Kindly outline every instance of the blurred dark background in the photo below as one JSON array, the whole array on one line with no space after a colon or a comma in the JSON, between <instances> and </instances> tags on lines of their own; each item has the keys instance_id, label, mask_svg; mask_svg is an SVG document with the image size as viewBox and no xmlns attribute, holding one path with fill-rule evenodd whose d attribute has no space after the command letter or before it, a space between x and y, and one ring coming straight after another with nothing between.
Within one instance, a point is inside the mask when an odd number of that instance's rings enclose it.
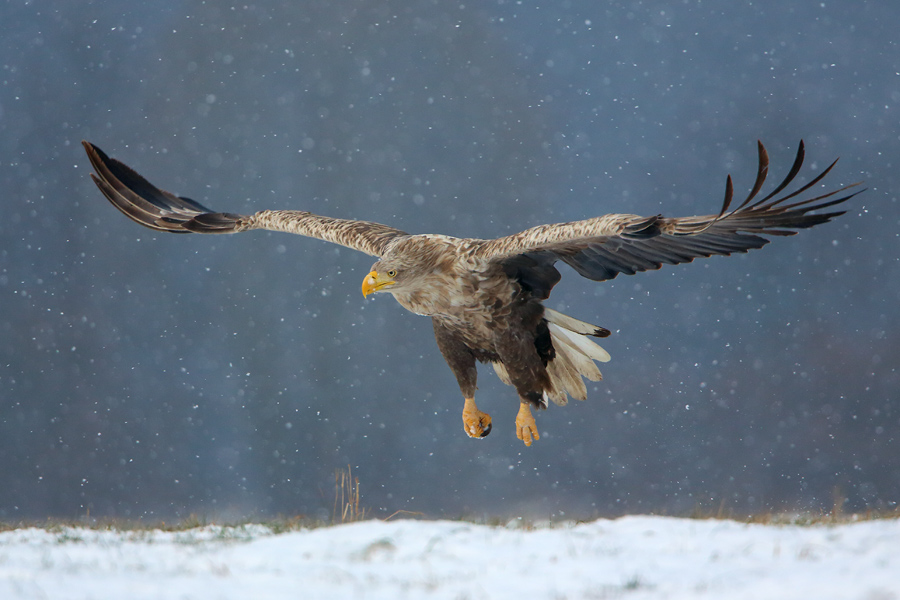
<instances>
[{"instance_id":1,"label":"blurred dark background","mask_svg":"<svg viewBox=\"0 0 900 600\"><path fill-rule=\"evenodd\" d=\"M234 5L187 0L160 9L141 1L4 2L0 12L0 517L241 518L279 514L331 515L334 470L351 465L361 481L362 501L377 517L408 509L433 517L526 515L565 518L643 512L830 510L839 495L845 510L892 509L900 497L900 239L898 152L900 148L900 3L786 1L767 5L696 1L439 3L433 0L332 0ZM224 237L158 235L125 219L94 188L79 140L89 139L163 187L226 212L281 208L384 222L410 231L493 238L539 224L619 212L682 215L717 211L728 172L734 174L738 197L753 184L758 138L770 149L772 186L787 172L801 137L809 148L802 180L841 156L825 188L865 179L868 189L840 220L738 257L716 258L596 285L567 270L547 305L615 331L603 344L613 356L588 401L539 413L540 441L527 450L513 435L517 396L482 366L478 404L494 416L495 430L485 441L471 441L462 432L459 388L433 342L430 320L407 313L387 295L365 302L358 290L372 258L314 240L266 232Z\"/></svg>"}]
</instances>

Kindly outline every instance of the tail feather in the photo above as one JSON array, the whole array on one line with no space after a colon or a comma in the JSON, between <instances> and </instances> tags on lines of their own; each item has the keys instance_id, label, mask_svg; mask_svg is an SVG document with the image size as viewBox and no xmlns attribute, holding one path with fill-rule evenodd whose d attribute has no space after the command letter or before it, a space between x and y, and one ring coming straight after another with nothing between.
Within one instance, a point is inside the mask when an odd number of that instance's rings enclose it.
<instances>
[{"instance_id":1,"label":"tail feather","mask_svg":"<svg viewBox=\"0 0 900 600\"><path fill-rule=\"evenodd\" d=\"M555 403L559 405L567 404L569 395L578 400L587 400L587 389L582 377L582 372L579 363L585 360L583 356L579 356L568 347L564 346L556 346L556 357L548 364L547 368L551 383L551 389L547 391L547 396Z\"/></svg>"},{"instance_id":2,"label":"tail feather","mask_svg":"<svg viewBox=\"0 0 900 600\"><path fill-rule=\"evenodd\" d=\"M548 322L553 323L569 331L583 335L588 335L596 337L607 337L611 334L608 329L584 322L554 310L544 307L544 315Z\"/></svg>"},{"instance_id":3,"label":"tail feather","mask_svg":"<svg viewBox=\"0 0 900 600\"><path fill-rule=\"evenodd\" d=\"M607 351L585 336L605 337L610 334L609 330L573 318L553 310L545 308L544 316L547 322L556 356L550 361L547 367L551 382L551 390L545 390L545 395L556 404L563 405L567 403L569 396L579 400L586 400L587 391L583 378L593 381L602 380L602 375L595 362L608 362L611 357Z\"/></svg>"},{"instance_id":4,"label":"tail feather","mask_svg":"<svg viewBox=\"0 0 900 600\"><path fill-rule=\"evenodd\" d=\"M570 346L574 347L579 352L590 359L600 362L608 362L611 358L608 352L598 345L588 339L584 336L563 328L551 322L551 338L555 329L557 339Z\"/></svg>"},{"instance_id":5,"label":"tail feather","mask_svg":"<svg viewBox=\"0 0 900 600\"><path fill-rule=\"evenodd\" d=\"M597 360L581 351L580 349L565 332L561 331L559 327L551 323L549 326L557 355L562 354L565 362L569 362L581 375L592 381L601 381L602 375L594 360ZM556 362L555 358L552 362Z\"/></svg>"}]
</instances>

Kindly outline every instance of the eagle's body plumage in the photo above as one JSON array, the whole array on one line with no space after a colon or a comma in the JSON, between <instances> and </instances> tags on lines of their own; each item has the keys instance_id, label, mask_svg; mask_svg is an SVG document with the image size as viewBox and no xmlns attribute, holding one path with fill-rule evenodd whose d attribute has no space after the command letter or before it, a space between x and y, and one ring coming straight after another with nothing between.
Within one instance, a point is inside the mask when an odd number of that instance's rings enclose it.
<instances>
[{"instance_id":1,"label":"eagle's body plumage","mask_svg":"<svg viewBox=\"0 0 900 600\"><path fill-rule=\"evenodd\" d=\"M612 214L576 222L542 225L513 235L490 240L459 238L435 234L411 235L383 224L319 216L305 211L264 210L249 216L211 211L194 201L160 190L130 168L85 141L84 145L96 173L92 178L111 203L136 222L156 230L177 233L234 233L258 229L292 233L333 242L379 258L363 282L363 293L390 292L406 310L431 317L439 349L455 375L465 400L463 419L466 432L473 437L483 437L491 431L491 418L475 406L476 361L492 363L500 379L515 388L520 398L516 435L528 445L540 437L530 408L566 403L569 396L584 400L588 394L583 378L595 381L602 377L595 363L608 361L610 355L587 337L606 337L611 332L546 308L542 305L561 276L555 264L563 261L584 277L598 281L715 255L728 255L764 246L768 236L788 236L841 215L844 211L816 212L849 200L855 193L834 197L851 186L805 200L794 200L821 180L834 167L833 163L809 183L790 193L783 192L800 171L804 155L802 141L792 169L771 194L757 200L768 171L768 156L760 143L757 180L744 202L730 210L734 190L728 176L725 199L719 214L681 218Z\"/></svg>"}]
</instances>

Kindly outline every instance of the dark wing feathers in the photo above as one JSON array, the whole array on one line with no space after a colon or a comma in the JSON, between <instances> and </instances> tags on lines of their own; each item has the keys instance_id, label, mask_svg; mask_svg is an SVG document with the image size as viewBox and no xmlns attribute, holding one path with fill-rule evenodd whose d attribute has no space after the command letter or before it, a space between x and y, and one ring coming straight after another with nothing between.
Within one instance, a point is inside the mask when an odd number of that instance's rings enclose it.
<instances>
[{"instance_id":1,"label":"dark wing feathers","mask_svg":"<svg viewBox=\"0 0 900 600\"><path fill-rule=\"evenodd\" d=\"M735 208L730 210L734 193L731 177L726 179L726 191L721 210L715 215L675 218L658 216L612 215L571 223L540 226L514 235L485 242L479 250L480 256L501 264L522 253L547 266L559 260L569 265L584 277L598 281L612 279L621 273L628 274L658 269L664 264L688 263L696 258L730 254L762 247L770 241L762 236L787 236L831 220L846 211L816 212L841 204L862 191L847 192L854 184L805 200L787 203L819 182L833 167L836 161L811 181L791 193L780 195L798 175L806 152L801 141L794 163L784 180L768 195L757 199L768 174L769 159L764 146L758 143L759 160L756 180L747 197Z\"/></svg>"},{"instance_id":2,"label":"dark wing feathers","mask_svg":"<svg viewBox=\"0 0 900 600\"><path fill-rule=\"evenodd\" d=\"M180 227L189 232L198 233L234 233L245 229L241 226L249 221L249 217L233 213L205 212L188 218L180 215L162 217L160 221Z\"/></svg>"},{"instance_id":3,"label":"dark wing feathers","mask_svg":"<svg viewBox=\"0 0 900 600\"><path fill-rule=\"evenodd\" d=\"M233 233L255 229L290 232L339 244L379 257L392 240L408 235L397 229L372 222L322 217L303 211L262 211L249 216L211 211L195 201L159 189L129 167L117 160L109 157L99 148L87 142L82 142L96 173L91 175L99 189L114 206L134 221L151 229L175 233Z\"/></svg>"},{"instance_id":4,"label":"dark wing feathers","mask_svg":"<svg viewBox=\"0 0 900 600\"><path fill-rule=\"evenodd\" d=\"M209 229L224 233L232 233L241 215L214 213L191 199L177 196L156 187L128 166L108 156L98 147L86 142L82 143L97 174L91 174L92 179L107 199L118 209L134 221L151 229L176 233L190 233L197 230L205 233ZM192 221L198 220L196 227L192 227Z\"/></svg>"}]
</instances>

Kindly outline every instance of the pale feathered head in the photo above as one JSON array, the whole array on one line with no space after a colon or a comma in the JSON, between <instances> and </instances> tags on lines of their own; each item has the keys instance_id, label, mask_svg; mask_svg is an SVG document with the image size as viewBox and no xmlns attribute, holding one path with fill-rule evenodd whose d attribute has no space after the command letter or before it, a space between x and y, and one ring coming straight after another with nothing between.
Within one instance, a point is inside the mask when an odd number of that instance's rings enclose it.
<instances>
[{"instance_id":1,"label":"pale feathered head","mask_svg":"<svg viewBox=\"0 0 900 600\"><path fill-rule=\"evenodd\" d=\"M364 296L377 292L408 293L417 291L428 285L433 276L442 270L450 271L456 254L449 250L447 242L440 236L429 236L410 236L389 249L382 258L373 265L371 271L366 276L362 285L362 292Z\"/></svg>"}]
</instances>

